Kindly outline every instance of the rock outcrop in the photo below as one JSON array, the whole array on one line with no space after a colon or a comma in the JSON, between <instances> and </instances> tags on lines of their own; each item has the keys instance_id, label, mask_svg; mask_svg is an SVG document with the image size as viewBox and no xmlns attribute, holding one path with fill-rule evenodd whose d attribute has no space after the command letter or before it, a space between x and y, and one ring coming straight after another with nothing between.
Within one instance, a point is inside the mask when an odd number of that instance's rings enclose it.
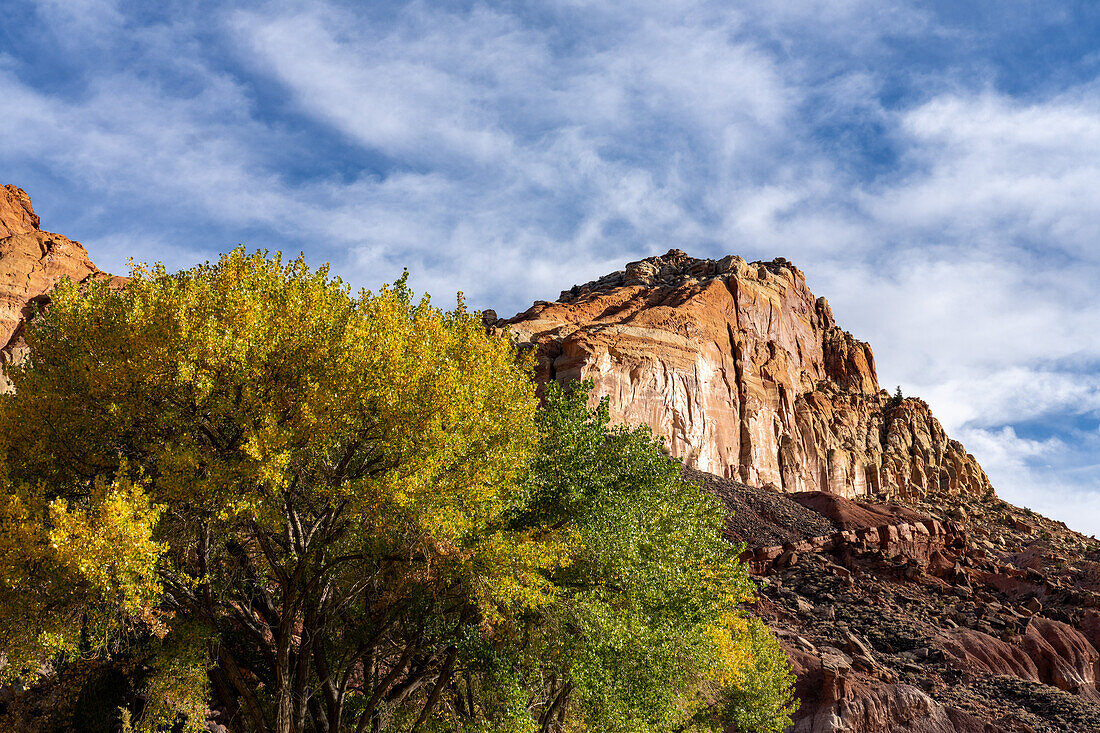
<instances>
[{"instance_id":1,"label":"rock outcrop","mask_svg":"<svg viewBox=\"0 0 1100 733\"><path fill-rule=\"evenodd\" d=\"M750 263L732 255L719 260L694 259L678 250L629 264L625 270L563 292L557 303L540 302L508 321L494 321L493 327L510 329L519 342L537 349L540 380L593 379L593 400L609 396L612 415L618 422L649 425L688 466L747 483L791 492L822 491L851 497L878 494L907 497L931 493L980 494L991 490L986 474L958 442L949 439L924 402L916 399L895 400L879 388L871 348L836 326L829 304L809 291L803 273L785 259Z\"/></svg>"},{"instance_id":2,"label":"rock outcrop","mask_svg":"<svg viewBox=\"0 0 1100 733\"><path fill-rule=\"evenodd\" d=\"M26 234L39 230L40 218L35 214L29 197L25 191L13 185L4 185L0 191L0 239L19 234Z\"/></svg>"},{"instance_id":3,"label":"rock outcrop","mask_svg":"<svg viewBox=\"0 0 1100 733\"><path fill-rule=\"evenodd\" d=\"M48 302L48 294L63 277L80 283L96 277L109 277L96 267L81 244L61 235L43 231L26 192L12 185L0 187L0 391L5 391L11 387L3 372L4 368L25 358L26 348L22 338L23 325Z\"/></svg>"},{"instance_id":4,"label":"rock outcrop","mask_svg":"<svg viewBox=\"0 0 1100 733\"><path fill-rule=\"evenodd\" d=\"M959 497L948 512L936 501L898 503L850 500L826 493L783 493L685 469L685 475L721 498L736 514L727 522L728 539L746 546L742 556L762 587L755 610L779 636L797 674L800 709L789 733L924 731L930 733L1100 732L1100 543L1068 530L1065 526L990 496Z\"/></svg>"}]
</instances>

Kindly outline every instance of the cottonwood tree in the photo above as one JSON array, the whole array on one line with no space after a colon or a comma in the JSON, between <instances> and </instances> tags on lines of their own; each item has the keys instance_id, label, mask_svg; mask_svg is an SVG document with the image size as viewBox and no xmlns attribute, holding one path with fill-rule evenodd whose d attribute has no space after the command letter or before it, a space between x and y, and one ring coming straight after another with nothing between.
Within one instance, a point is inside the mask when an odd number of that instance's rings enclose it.
<instances>
[{"instance_id":1,"label":"cottonwood tree","mask_svg":"<svg viewBox=\"0 0 1100 733\"><path fill-rule=\"evenodd\" d=\"M718 499L681 478L681 462L665 455L647 427L611 426L606 397L591 411L586 406L592 384L574 382L569 388L548 384L538 416L539 444L524 490L528 492L521 510L508 512L513 529L560 528L572 535L569 561L547 573L556 589L556 602L524 611L523 655L510 666L525 675L520 687L535 694L540 732L560 729L617 732L726 730L732 724L754 733L785 730L795 709L789 662L772 633L740 609L753 598L753 587L736 548L721 537L727 511Z\"/></svg>"},{"instance_id":2,"label":"cottonwood tree","mask_svg":"<svg viewBox=\"0 0 1100 733\"><path fill-rule=\"evenodd\" d=\"M461 308L446 313L411 295L403 282L355 297L325 270L238 249L209 264L176 274L138 268L126 287L60 285L27 334L32 359L11 372L17 392L0 400L0 644L7 678L32 676L91 659L122 667L147 702L123 710L127 724L147 730L202 727L211 704L235 732L451 730L667 730L717 726L761 696L736 697L738 681L763 668L779 699L775 720L786 712L785 667L770 665L738 605L749 596L744 572L720 538L721 508L686 483L646 433L608 428L605 411L587 412L581 391L551 391L541 411L525 366L507 339L487 337L478 318Z\"/></svg>"}]
</instances>

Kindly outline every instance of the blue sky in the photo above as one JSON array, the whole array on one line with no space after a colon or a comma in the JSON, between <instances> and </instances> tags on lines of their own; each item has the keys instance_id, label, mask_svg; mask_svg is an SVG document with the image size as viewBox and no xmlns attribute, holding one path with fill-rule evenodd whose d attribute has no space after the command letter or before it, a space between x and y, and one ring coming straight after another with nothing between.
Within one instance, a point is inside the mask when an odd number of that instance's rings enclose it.
<instances>
[{"instance_id":1,"label":"blue sky","mask_svg":"<svg viewBox=\"0 0 1100 733\"><path fill-rule=\"evenodd\" d=\"M153 3L112 0L7 0L0 30L0 180L27 188L46 227L83 241L101 268L122 272L127 256L184 268L239 243L308 254L358 286L374 286L410 269L414 286L446 304L461 289L472 305L510 314L633 260L677 246L699 256L787 257L805 270L814 293L828 297L841 324L874 346L882 385L925 397L951 433L982 461L1002 496L1100 535L1100 9L1090 2L891 2L887 0L768 2L386 2Z\"/></svg>"}]
</instances>

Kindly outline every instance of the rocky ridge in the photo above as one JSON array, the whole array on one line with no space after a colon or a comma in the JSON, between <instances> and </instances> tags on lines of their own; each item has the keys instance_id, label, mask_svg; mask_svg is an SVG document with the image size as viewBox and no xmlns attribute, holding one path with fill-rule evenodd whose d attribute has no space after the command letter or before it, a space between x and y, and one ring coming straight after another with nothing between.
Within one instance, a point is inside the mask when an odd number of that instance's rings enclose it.
<instances>
[{"instance_id":1,"label":"rocky ridge","mask_svg":"<svg viewBox=\"0 0 1100 733\"><path fill-rule=\"evenodd\" d=\"M917 399L896 400L879 388L871 348L837 326L827 300L812 295L800 270L784 259L750 263L733 255L718 260L696 259L676 250L630 264L623 270L563 292L556 303L540 301L508 321L486 314L490 327L510 331L520 344L537 350L539 380L593 379L593 400L609 396L613 420L651 426L688 466L746 483L789 491L821 491L844 496L917 497L931 492L976 495L992 491L986 474L958 442L949 439L924 402Z\"/></svg>"},{"instance_id":2,"label":"rocky ridge","mask_svg":"<svg viewBox=\"0 0 1100 733\"><path fill-rule=\"evenodd\" d=\"M40 218L35 214L29 197L25 191L12 185L5 185L0 190L0 391L8 391L10 385L2 369L27 357L27 350L22 336L24 323L48 303L48 294L62 278L83 282L102 277L111 277L95 267L83 245L64 236L40 230Z\"/></svg>"},{"instance_id":3,"label":"rocky ridge","mask_svg":"<svg viewBox=\"0 0 1100 733\"><path fill-rule=\"evenodd\" d=\"M915 397L898 399L879 389L871 348L838 327L826 300L811 295L802 273L785 259L750 263L736 257L702 261L675 250L563 292L556 303L541 301L508 321L487 312L486 324L536 351L540 381L591 378L595 400L607 396L614 420L650 426L685 463L685 475L720 497L733 512L725 529L761 586L755 610L779 636L796 670L801 708L789 733L951 733L1100 732L1100 544L1048 519L998 500L982 468Z\"/></svg>"},{"instance_id":4,"label":"rocky ridge","mask_svg":"<svg viewBox=\"0 0 1100 733\"><path fill-rule=\"evenodd\" d=\"M755 523L731 529L730 539L748 544L744 554L762 589L755 610L779 636L798 674L798 694L802 705L790 733L854 733L898 731L917 733L1100 732L1100 542L1069 530L1063 525L989 496L945 502L943 496L902 505L860 501L816 493L788 494L734 484L728 479L688 473L732 506L750 501L756 508ZM763 505L803 507L797 523L785 520L792 512L760 510ZM832 523L832 533L822 533L811 512ZM777 546L773 538L783 533L788 540Z\"/></svg>"}]
</instances>

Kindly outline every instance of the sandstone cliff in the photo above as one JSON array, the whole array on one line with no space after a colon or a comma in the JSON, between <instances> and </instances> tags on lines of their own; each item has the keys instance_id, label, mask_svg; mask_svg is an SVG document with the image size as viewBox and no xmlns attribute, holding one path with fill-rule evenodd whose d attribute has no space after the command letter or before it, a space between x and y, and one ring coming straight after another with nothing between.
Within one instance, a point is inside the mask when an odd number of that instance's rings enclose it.
<instances>
[{"instance_id":1,"label":"sandstone cliff","mask_svg":"<svg viewBox=\"0 0 1100 733\"><path fill-rule=\"evenodd\" d=\"M96 268L82 245L63 236L43 231L26 192L12 185L0 187L0 391L6 391L10 386L1 369L26 357L26 348L22 339L23 326L48 300L47 294L63 278L67 277L78 282L105 275Z\"/></svg>"},{"instance_id":2,"label":"sandstone cliff","mask_svg":"<svg viewBox=\"0 0 1100 733\"><path fill-rule=\"evenodd\" d=\"M772 485L785 491L822 491L848 496L878 494L905 497L945 493L981 494L992 490L983 470L958 442L949 439L924 402L912 398L897 402L879 388L871 348L836 326L828 302L811 294L802 272L784 259L751 263L732 255L716 261L691 258L680 250L670 250L667 254L628 264L625 270L563 292L556 303L540 302L508 321L495 321L495 327L509 328L520 342L537 349L540 381L591 378L595 384L594 399L608 396L615 421L646 425L666 438L669 449L690 467L760 486Z\"/></svg>"}]
</instances>

